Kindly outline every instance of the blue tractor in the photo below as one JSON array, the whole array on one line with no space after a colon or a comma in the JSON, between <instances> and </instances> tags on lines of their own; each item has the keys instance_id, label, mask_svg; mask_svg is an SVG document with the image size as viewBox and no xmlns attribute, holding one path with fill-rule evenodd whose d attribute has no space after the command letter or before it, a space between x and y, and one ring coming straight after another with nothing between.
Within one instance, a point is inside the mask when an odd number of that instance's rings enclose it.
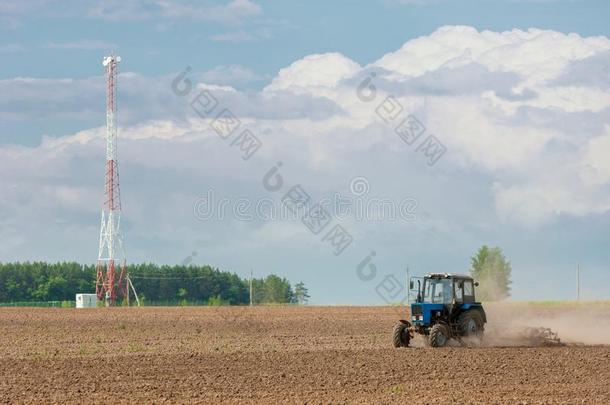
<instances>
[{"instance_id":1,"label":"blue tractor","mask_svg":"<svg viewBox=\"0 0 610 405\"><path fill-rule=\"evenodd\" d=\"M479 339L483 337L486 315L481 303L475 300L475 287L479 285L470 276L444 273L431 273L422 278L411 278L410 283L410 290L414 290L414 280L417 280L417 297L415 302L411 304L411 321L401 320L393 327L393 343L395 347L408 347L415 333L425 336L431 347L443 347L452 339L464 344L464 337Z\"/></svg>"}]
</instances>

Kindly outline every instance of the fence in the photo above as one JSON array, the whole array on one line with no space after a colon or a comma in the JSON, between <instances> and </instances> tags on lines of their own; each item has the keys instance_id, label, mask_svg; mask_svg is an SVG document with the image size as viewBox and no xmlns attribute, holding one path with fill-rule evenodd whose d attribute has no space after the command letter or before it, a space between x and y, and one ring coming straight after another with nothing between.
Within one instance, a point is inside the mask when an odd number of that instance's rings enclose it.
<instances>
[{"instance_id":1,"label":"fence","mask_svg":"<svg viewBox=\"0 0 610 405\"><path fill-rule=\"evenodd\" d=\"M145 299L141 299L141 306L215 306L228 305L228 303L218 300L188 300L184 299L166 300L160 300L156 301ZM0 303L0 307L42 307L65 308L75 308L75 301L55 301L37 302L26 301L22 302L10 302ZM130 305L135 306L136 304L135 299L132 299ZM103 306L103 303L98 302L98 306ZM118 306L124 306L119 303Z\"/></svg>"},{"instance_id":2,"label":"fence","mask_svg":"<svg viewBox=\"0 0 610 405\"><path fill-rule=\"evenodd\" d=\"M67 308L72 308L76 306L74 301L52 301L34 302L30 302L27 301L23 302L12 302L0 303L0 307L46 307Z\"/></svg>"}]
</instances>

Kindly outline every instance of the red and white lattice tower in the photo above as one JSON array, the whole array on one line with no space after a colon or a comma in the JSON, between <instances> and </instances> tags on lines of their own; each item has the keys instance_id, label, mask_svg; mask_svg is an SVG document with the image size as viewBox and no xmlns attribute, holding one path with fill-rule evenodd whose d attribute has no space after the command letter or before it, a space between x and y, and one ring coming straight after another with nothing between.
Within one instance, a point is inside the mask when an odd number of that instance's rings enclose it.
<instances>
[{"instance_id":1,"label":"red and white lattice tower","mask_svg":"<svg viewBox=\"0 0 610 405\"><path fill-rule=\"evenodd\" d=\"M97 266L96 293L100 300L106 300L106 306L114 306L118 300L127 296L128 290L125 266L126 262L121 231L120 232L121 208L117 154L116 101L116 88L117 66L122 59L118 56L113 55L103 58L103 64L106 72L107 86L107 93L106 104L107 108L106 123L106 159L104 201L102 212L98 259Z\"/></svg>"}]
</instances>

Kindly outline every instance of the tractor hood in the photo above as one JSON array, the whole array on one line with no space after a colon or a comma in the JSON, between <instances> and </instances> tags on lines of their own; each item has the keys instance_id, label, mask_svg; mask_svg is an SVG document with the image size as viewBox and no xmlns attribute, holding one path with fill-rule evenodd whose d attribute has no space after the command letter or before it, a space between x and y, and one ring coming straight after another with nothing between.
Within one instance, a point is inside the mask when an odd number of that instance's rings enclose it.
<instances>
[{"instance_id":1,"label":"tractor hood","mask_svg":"<svg viewBox=\"0 0 610 405\"><path fill-rule=\"evenodd\" d=\"M432 317L432 313L438 311L443 311L444 307L444 304L422 303L412 303L411 306L411 323L415 325L430 325Z\"/></svg>"}]
</instances>

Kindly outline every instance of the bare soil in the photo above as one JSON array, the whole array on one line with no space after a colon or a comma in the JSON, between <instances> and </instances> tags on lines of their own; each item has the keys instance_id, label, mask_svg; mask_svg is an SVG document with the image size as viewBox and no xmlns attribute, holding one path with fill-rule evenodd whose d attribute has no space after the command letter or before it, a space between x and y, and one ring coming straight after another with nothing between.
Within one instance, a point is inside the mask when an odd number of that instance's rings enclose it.
<instances>
[{"instance_id":1,"label":"bare soil","mask_svg":"<svg viewBox=\"0 0 610 405\"><path fill-rule=\"evenodd\" d=\"M1 308L0 316L0 403L160 403L227 402L270 403L489 403L610 403L610 347L603 345L610 316L610 306L601 306L595 309L571 308L568 312L575 315L575 320L565 319L566 308L492 307L488 310L489 340L481 347L427 348L417 339L413 348L394 349L391 344L391 329L398 318L405 317L404 310L396 307L286 307L218 308L205 307L161 308L65 309ZM591 341L584 343L569 335L565 347L533 347L502 337L515 331L517 321L532 325L538 320L558 325L533 325L579 330L578 322L592 321Z\"/></svg>"}]
</instances>

